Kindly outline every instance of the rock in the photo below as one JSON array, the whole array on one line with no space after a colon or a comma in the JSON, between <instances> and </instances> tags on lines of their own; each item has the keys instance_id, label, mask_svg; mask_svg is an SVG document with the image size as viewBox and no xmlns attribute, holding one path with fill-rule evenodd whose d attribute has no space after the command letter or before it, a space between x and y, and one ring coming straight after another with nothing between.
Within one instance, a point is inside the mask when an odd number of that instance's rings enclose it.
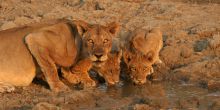
<instances>
[{"instance_id":1,"label":"rock","mask_svg":"<svg viewBox=\"0 0 220 110\"><path fill-rule=\"evenodd\" d=\"M65 98L63 97L55 97L51 98L49 102L55 104L64 103L65 102Z\"/></svg>"},{"instance_id":2,"label":"rock","mask_svg":"<svg viewBox=\"0 0 220 110\"><path fill-rule=\"evenodd\" d=\"M199 33L198 32L198 30L194 28L190 29L188 31L189 36L190 35Z\"/></svg>"},{"instance_id":3,"label":"rock","mask_svg":"<svg viewBox=\"0 0 220 110\"><path fill-rule=\"evenodd\" d=\"M177 31L174 35L177 40L182 40L184 38L188 37L188 35L186 31Z\"/></svg>"},{"instance_id":4,"label":"rock","mask_svg":"<svg viewBox=\"0 0 220 110\"><path fill-rule=\"evenodd\" d=\"M58 15L58 14L51 12L52 13L47 13L43 15L43 19L52 19L61 18L63 17Z\"/></svg>"},{"instance_id":5,"label":"rock","mask_svg":"<svg viewBox=\"0 0 220 110\"><path fill-rule=\"evenodd\" d=\"M52 104L50 104L46 102L41 102L37 104L31 109L34 110L61 110L61 108L56 106Z\"/></svg>"},{"instance_id":6,"label":"rock","mask_svg":"<svg viewBox=\"0 0 220 110\"><path fill-rule=\"evenodd\" d=\"M209 44L210 48L215 49L219 47L220 47L220 34L215 34L212 39L209 40Z\"/></svg>"},{"instance_id":7,"label":"rock","mask_svg":"<svg viewBox=\"0 0 220 110\"><path fill-rule=\"evenodd\" d=\"M208 81L208 90L211 91L216 91L220 90L220 81L217 81L212 80Z\"/></svg>"},{"instance_id":8,"label":"rock","mask_svg":"<svg viewBox=\"0 0 220 110\"><path fill-rule=\"evenodd\" d=\"M72 7L82 4L84 4L85 0L65 0L63 4L65 7Z\"/></svg>"},{"instance_id":9,"label":"rock","mask_svg":"<svg viewBox=\"0 0 220 110\"><path fill-rule=\"evenodd\" d=\"M214 102L213 102L209 109L210 110L219 110L220 106L220 101L216 101Z\"/></svg>"},{"instance_id":10,"label":"rock","mask_svg":"<svg viewBox=\"0 0 220 110\"><path fill-rule=\"evenodd\" d=\"M193 52L191 48L187 47L183 47L180 54L182 57L187 58L191 56Z\"/></svg>"},{"instance_id":11,"label":"rock","mask_svg":"<svg viewBox=\"0 0 220 110\"><path fill-rule=\"evenodd\" d=\"M14 23L18 25L23 25L31 23L33 20L30 18L22 16L23 17L19 17L15 18L15 19Z\"/></svg>"},{"instance_id":12,"label":"rock","mask_svg":"<svg viewBox=\"0 0 220 110\"><path fill-rule=\"evenodd\" d=\"M34 16L33 19L34 22L40 22L42 18L40 17Z\"/></svg>"},{"instance_id":13,"label":"rock","mask_svg":"<svg viewBox=\"0 0 220 110\"><path fill-rule=\"evenodd\" d=\"M3 24L4 23L0 21L0 28Z\"/></svg>"},{"instance_id":14,"label":"rock","mask_svg":"<svg viewBox=\"0 0 220 110\"><path fill-rule=\"evenodd\" d=\"M99 2L96 2L95 7L96 10L105 10L105 9L102 5L101 6Z\"/></svg>"},{"instance_id":15,"label":"rock","mask_svg":"<svg viewBox=\"0 0 220 110\"><path fill-rule=\"evenodd\" d=\"M163 42L165 42L167 40L168 36L165 34L162 35Z\"/></svg>"},{"instance_id":16,"label":"rock","mask_svg":"<svg viewBox=\"0 0 220 110\"><path fill-rule=\"evenodd\" d=\"M12 92L16 89L15 88L13 85L6 83L0 82L0 93L9 92L7 93Z\"/></svg>"},{"instance_id":17,"label":"rock","mask_svg":"<svg viewBox=\"0 0 220 110\"><path fill-rule=\"evenodd\" d=\"M161 59L167 66L172 67L179 64L180 63L179 59L180 61L180 55L181 51L178 46L167 46L165 47L164 47L160 53Z\"/></svg>"},{"instance_id":18,"label":"rock","mask_svg":"<svg viewBox=\"0 0 220 110\"><path fill-rule=\"evenodd\" d=\"M136 104L133 109L136 110L151 110L152 109L149 105L145 104Z\"/></svg>"},{"instance_id":19,"label":"rock","mask_svg":"<svg viewBox=\"0 0 220 110\"><path fill-rule=\"evenodd\" d=\"M164 43L165 46L171 46L175 45L177 41L176 42L175 38L171 37L172 38L166 38L166 41Z\"/></svg>"},{"instance_id":20,"label":"rock","mask_svg":"<svg viewBox=\"0 0 220 110\"><path fill-rule=\"evenodd\" d=\"M201 52L195 52L195 55L202 56L204 54Z\"/></svg>"},{"instance_id":21,"label":"rock","mask_svg":"<svg viewBox=\"0 0 220 110\"><path fill-rule=\"evenodd\" d=\"M208 44L208 40L205 39L205 40L196 41L195 45L194 43L194 51L196 52L200 52L207 48Z\"/></svg>"},{"instance_id":22,"label":"rock","mask_svg":"<svg viewBox=\"0 0 220 110\"><path fill-rule=\"evenodd\" d=\"M36 15L39 17L43 17L45 13L43 10L39 10L35 13L38 13Z\"/></svg>"},{"instance_id":23,"label":"rock","mask_svg":"<svg viewBox=\"0 0 220 110\"><path fill-rule=\"evenodd\" d=\"M10 21L5 23L1 26L1 30L4 30L18 26L14 23L15 22Z\"/></svg>"},{"instance_id":24,"label":"rock","mask_svg":"<svg viewBox=\"0 0 220 110\"><path fill-rule=\"evenodd\" d=\"M22 0L22 2L27 3L31 3L33 1L31 0Z\"/></svg>"},{"instance_id":25,"label":"rock","mask_svg":"<svg viewBox=\"0 0 220 110\"><path fill-rule=\"evenodd\" d=\"M195 110L199 107L200 103L199 105L199 99L196 97L190 97L192 98L184 99L180 99L177 101L177 105L178 104L180 109L184 109L191 108L194 110Z\"/></svg>"}]
</instances>

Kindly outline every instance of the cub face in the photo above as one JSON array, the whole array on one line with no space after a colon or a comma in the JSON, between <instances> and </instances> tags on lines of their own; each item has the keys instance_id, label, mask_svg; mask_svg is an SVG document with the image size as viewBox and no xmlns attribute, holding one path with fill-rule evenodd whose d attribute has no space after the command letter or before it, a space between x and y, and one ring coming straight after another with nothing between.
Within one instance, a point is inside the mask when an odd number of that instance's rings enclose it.
<instances>
[{"instance_id":1,"label":"cub face","mask_svg":"<svg viewBox=\"0 0 220 110\"><path fill-rule=\"evenodd\" d=\"M129 37L130 37L128 41L125 45L123 49L123 58L128 68L129 74L130 72L129 76L130 76L132 81L136 84L142 84L146 82L146 77L152 73L153 73L153 69L152 65L156 63L160 63L162 62L159 58L159 52L163 45L162 37L162 33L159 28L154 28L150 30L139 29L135 30Z\"/></svg>"},{"instance_id":2,"label":"cub face","mask_svg":"<svg viewBox=\"0 0 220 110\"><path fill-rule=\"evenodd\" d=\"M145 83L147 79L146 78L147 76L153 73L153 69L152 64L148 59L146 55L134 55L129 52L124 52L123 55L124 60L128 68L128 73L132 81L136 84L143 84Z\"/></svg>"},{"instance_id":3,"label":"cub face","mask_svg":"<svg viewBox=\"0 0 220 110\"><path fill-rule=\"evenodd\" d=\"M119 82L120 78L119 79L120 73L120 62L122 54L122 51L118 51L120 52L116 52L108 54L108 59L105 64L101 67L95 67L93 68L100 76L104 78L106 83L109 85L114 85Z\"/></svg>"},{"instance_id":4,"label":"cub face","mask_svg":"<svg viewBox=\"0 0 220 110\"><path fill-rule=\"evenodd\" d=\"M103 67L105 68L103 68L101 73L105 80L109 85L113 85L119 82L120 78L119 79L120 73L120 64L122 53L122 51L117 52L113 53L112 53L108 55L109 57L109 58Z\"/></svg>"}]
</instances>

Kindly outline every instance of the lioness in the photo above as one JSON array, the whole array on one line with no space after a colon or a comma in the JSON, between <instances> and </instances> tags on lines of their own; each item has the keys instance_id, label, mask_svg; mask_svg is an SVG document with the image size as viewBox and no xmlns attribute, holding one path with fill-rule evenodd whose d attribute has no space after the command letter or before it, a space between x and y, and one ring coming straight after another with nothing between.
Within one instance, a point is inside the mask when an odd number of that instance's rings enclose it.
<instances>
[{"instance_id":1,"label":"lioness","mask_svg":"<svg viewBox=\"0 0 220 110\"><path fill-rule=\"evenodd\" d=\"M68 87L60 81L58 76L57 69L59 67L73 67L77 62L85 59L86 58L90 58L93 65L100 66L108 59L107 55L111 49L112 43L112 39L119 30L119 25L116 23L111 23L106 26L96 24L92 25L87 23L83 21L65 21L58 22L51 25L47 25L39 26L36 29L35 26L29 27L14 28L0 32L0 81L1 83L0 88L5 87L2 89L10 89L4 86L6 85L19 86L28 86L36 75L36 67L40 67L51 89L56 92L68 90ZM94 81L90 79L90 84L94 85Z\"/></svg>"},{"instance_id":2,"label":"lioness","mask_svg":"<svg viewBox=\"0 0 220 110\"><path fill-rule=\"evenodd\" d=\"M160 63L162 62L159 58L159 52L161 49L163 45L162 38L162 34L159 28L154 28L153 29L148 32L148 31L141 29L136 30L128 37L130 37L128 42L124 44L123 51L123 59L128 68L130 77L135 84L142 84L146 82L146 76L151 74L152 72L153 74L153 69L152 65L156 63Z\"/></svg>"}]
</instances>

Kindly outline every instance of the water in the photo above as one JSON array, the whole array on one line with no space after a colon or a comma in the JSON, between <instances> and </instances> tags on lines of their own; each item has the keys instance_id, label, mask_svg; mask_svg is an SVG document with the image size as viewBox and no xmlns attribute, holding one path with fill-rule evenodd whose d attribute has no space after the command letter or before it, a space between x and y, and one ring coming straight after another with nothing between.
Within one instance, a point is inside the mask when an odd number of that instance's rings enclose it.
<instances>
[{"instance_id":1,"label":"water","mask_svg":"<svg viewBox=\"0 0 220 110\"><path fill-rule=\"evenodd\" d=\"M175 1L187 3L195 3L202 4L215 3L220 4L220 0L173 0L171 1Z\"/></svg>"},{"instance_id":2,"label":"water","mask_svg":"<svg viewBox=\"0 0 220 110\"><path fill-rule=\"evenodd\" d=\"M196 86L192 84L180 84L168 82L150 83L150 82L146 84L141 86L134 85L130 83L125 83L125 84L121 86L111 87L106 87L106 85L99 85L98 89L114 99L115 99L115 101L119 100L123 98L130 98L133 100L133 104L147 104L154 107L169 109L184 109L188 110L189 109L193 110L197 109L202 110L213 109L211 108L217 104L220 100L220 93L219 91L215 92L209 92L208 89L203 88Z\"/></svg>"}]
</instances>

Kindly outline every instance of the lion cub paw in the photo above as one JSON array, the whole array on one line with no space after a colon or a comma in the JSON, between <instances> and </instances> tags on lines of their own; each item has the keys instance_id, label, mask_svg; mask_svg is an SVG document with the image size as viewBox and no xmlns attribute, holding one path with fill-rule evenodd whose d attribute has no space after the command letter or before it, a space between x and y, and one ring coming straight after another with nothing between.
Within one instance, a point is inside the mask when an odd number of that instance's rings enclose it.
<instances>
[{"instance_id":1,"label":"lion cub paw","mask_svg":"<svg viewBox=\"0 0 220 110\"><path fill-rule=\"evenodd\" d=\"M12 85L7 83L1 82L0 83L0 93L9 92L13 92L15 89L16 88Z\"/></svg>"}]
</instances>

